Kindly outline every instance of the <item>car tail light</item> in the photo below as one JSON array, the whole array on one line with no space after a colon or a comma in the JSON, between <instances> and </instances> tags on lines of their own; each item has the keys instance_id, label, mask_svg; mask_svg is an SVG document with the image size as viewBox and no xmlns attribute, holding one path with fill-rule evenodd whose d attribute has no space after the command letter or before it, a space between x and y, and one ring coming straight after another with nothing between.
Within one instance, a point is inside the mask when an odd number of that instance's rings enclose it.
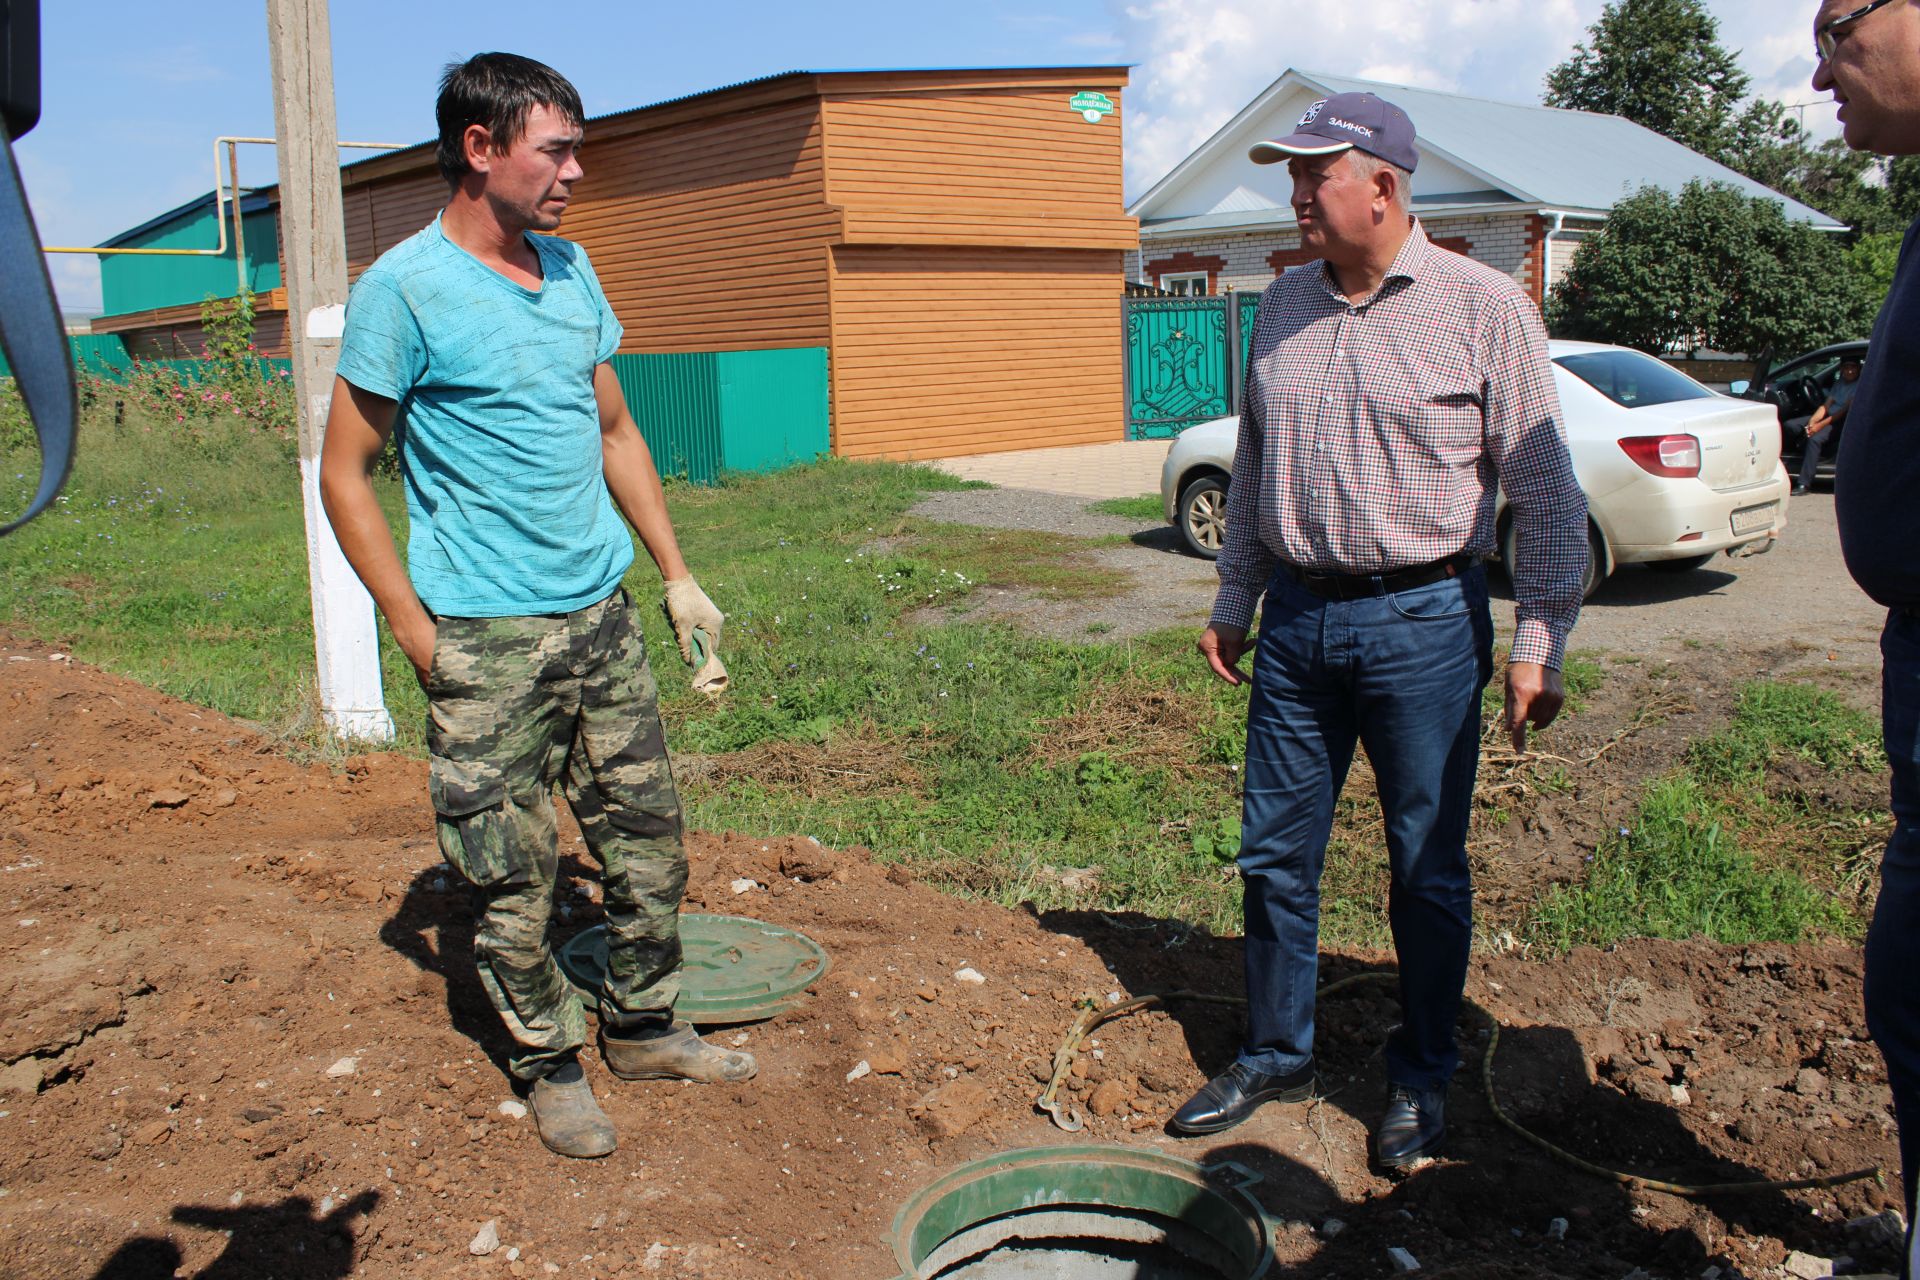
<instances>
[{"instance_id":1,"label":"car tail light","mask_svg":"<svg viewBox=\"0 0 1920 1280\"><path fill-rule=\"evenodd\" d=\"M1644 470L1656 476L1671 477L1690 477L1699 475L1701 467L1701 451L1698 439L1688 433L1656 436L1624 437L1618 443L1631 459Z\"/></svg>"}]
</instances>

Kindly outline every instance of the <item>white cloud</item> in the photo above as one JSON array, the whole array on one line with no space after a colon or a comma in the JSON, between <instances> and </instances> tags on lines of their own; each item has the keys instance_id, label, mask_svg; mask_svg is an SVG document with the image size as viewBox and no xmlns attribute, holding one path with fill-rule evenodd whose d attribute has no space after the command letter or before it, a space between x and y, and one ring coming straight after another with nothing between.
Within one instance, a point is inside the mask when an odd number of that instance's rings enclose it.
<instances>
[{"instance_id":1,"label":"white cloud","mask_svg":"<svg viewBox=\"0 0 1920 1280\"><path fill-rule=\"evenodd\" d=\"M1137 65L1128 96L1127 180L1130 196L1146 190L1289 67L1514 101L1537 101L1547 72L1566 58L1601 12L1602 0L1444 0L1371 9L1329 6L1307 0L1109 0L1109 7ZM1739 51L1755 94L1797 104L1812 100L1811 22L1818 0L1709 0L1725 47ZM1806 126L1820 136L1833 135L1832 107L1813 106L1803 112Z\"/></svg>"},{"instance_id":2,"label":"white cloud","mask_svg":"<svg viewBox=\"0 0 1920 1280\"><path fill-rule=\"evenodd\" d=\"M78 228L96 220L79 197L71 173L63 164L45 159L39 152L23 149L14 153L41 243L94 243L98 237L67 239ZM97 256L60 253L43 255L62 309L71 312L98 312L102 294Z\"/></svg>"},{"instance_id":3,"label":"white cloud","mask_svg":"<svg viewBox=\"0 0 1920 1280\"><path fill-rule=\"evenodd\" d=\"M133 179L133 193L101 194L107 183L98 159L62 147L55 129L38 130L16 144L15 156L42 244L92 245L212 188L212 174L197 163L186 171L161 170L157 176L144 169ZM99 312L102 300L99 258L92 254L44 254L62 309L71 312Z\"/></svg>"}]
</instances>

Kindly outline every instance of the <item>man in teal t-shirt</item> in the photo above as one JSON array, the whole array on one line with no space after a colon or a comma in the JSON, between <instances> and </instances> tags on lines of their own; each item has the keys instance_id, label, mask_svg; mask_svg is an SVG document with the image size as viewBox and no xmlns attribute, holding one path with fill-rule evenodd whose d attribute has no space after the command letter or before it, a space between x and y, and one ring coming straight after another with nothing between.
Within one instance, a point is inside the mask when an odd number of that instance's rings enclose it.
<instances>
[{"instance_id":1,"label":"man in teal t-shirt","mask_svg":"<svg viewBox=\"0 0 1920 1280\"><path fill-rule=\"evenodd\" d=\"M626 517L664 577L667 610L684 659L693 661L696 630L717 646L723 618L689 575L670 522L659 477L609 363L623 334L582 248L551 235L579 178L583 112L576 90L548 66L514 55L489 52L446 70L437 104L439 165L452 190L440 216L370 266L352 290L322 460L321 491L338 540L417 672L429 700L430 787L442 853L474 889L478 975L514 1041L508 1056L547 1146L570 1157L609 1154L616 1138L577 1061L585 1040L584 1012L553 956L547 932L559 873L552 789L559 784L602 871L609 955L598 1003L601 1057L616 1076L738 1083L755 1074L751 1056L710 1046L672 1016L682 969L677 917L687 874L682 825L642 634L620 581L634 559ZM410 523L405 569L369 478L389 435L397 442Z\"/></svg>"}]
</instances>

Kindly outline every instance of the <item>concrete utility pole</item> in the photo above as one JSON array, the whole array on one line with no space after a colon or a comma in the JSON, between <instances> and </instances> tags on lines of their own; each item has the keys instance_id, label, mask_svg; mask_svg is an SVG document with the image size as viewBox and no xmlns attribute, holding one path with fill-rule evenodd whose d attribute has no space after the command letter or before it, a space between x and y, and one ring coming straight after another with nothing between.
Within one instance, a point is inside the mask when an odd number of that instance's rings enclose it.
<instances>
[{"instance_id":1,"label":"concrete utility pole","mask_svg":"<svg viewBox=\"0 0 1920 1280\"><path fill-rule=\"evenodd\" d=\"M280 195L281 257L288 296L288 322L299 423L298 438L320 700L327 726L340 737L388 741L395 726L384 705L373 603L338 546L321 504L319 482L321 444L335 377L348 285L327 0L267 0L274 94Z\"/></svg>"}]
</instances>

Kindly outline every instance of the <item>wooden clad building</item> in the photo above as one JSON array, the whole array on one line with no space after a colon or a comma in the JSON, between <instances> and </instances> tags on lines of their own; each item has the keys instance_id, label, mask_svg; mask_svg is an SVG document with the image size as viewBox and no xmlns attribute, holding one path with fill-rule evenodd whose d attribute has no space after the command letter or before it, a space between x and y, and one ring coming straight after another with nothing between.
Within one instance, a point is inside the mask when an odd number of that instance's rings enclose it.
<instances>
[{"instance_id":1,"label":"wooden clad building","mask_svg":"<svg viewBox=\"0 0 1920 1280\"><path fill-rule=\"evenodd\" d=\"M1120 311L1124 254L1138 245L1137 222L1122 209L1121 67L922 71L794 72L590 121L582 160L585 172L560 233L585 245L625 332L622 368L630 402L648 411L654 373L717 405L720 432L755 432L816 396L836 454L851 457L925 458L1123 438ZM350 271L356 275L385 250L428 223L445 198L430 144L361 161L342 170Z\"/></svg>"}]
</instances>

